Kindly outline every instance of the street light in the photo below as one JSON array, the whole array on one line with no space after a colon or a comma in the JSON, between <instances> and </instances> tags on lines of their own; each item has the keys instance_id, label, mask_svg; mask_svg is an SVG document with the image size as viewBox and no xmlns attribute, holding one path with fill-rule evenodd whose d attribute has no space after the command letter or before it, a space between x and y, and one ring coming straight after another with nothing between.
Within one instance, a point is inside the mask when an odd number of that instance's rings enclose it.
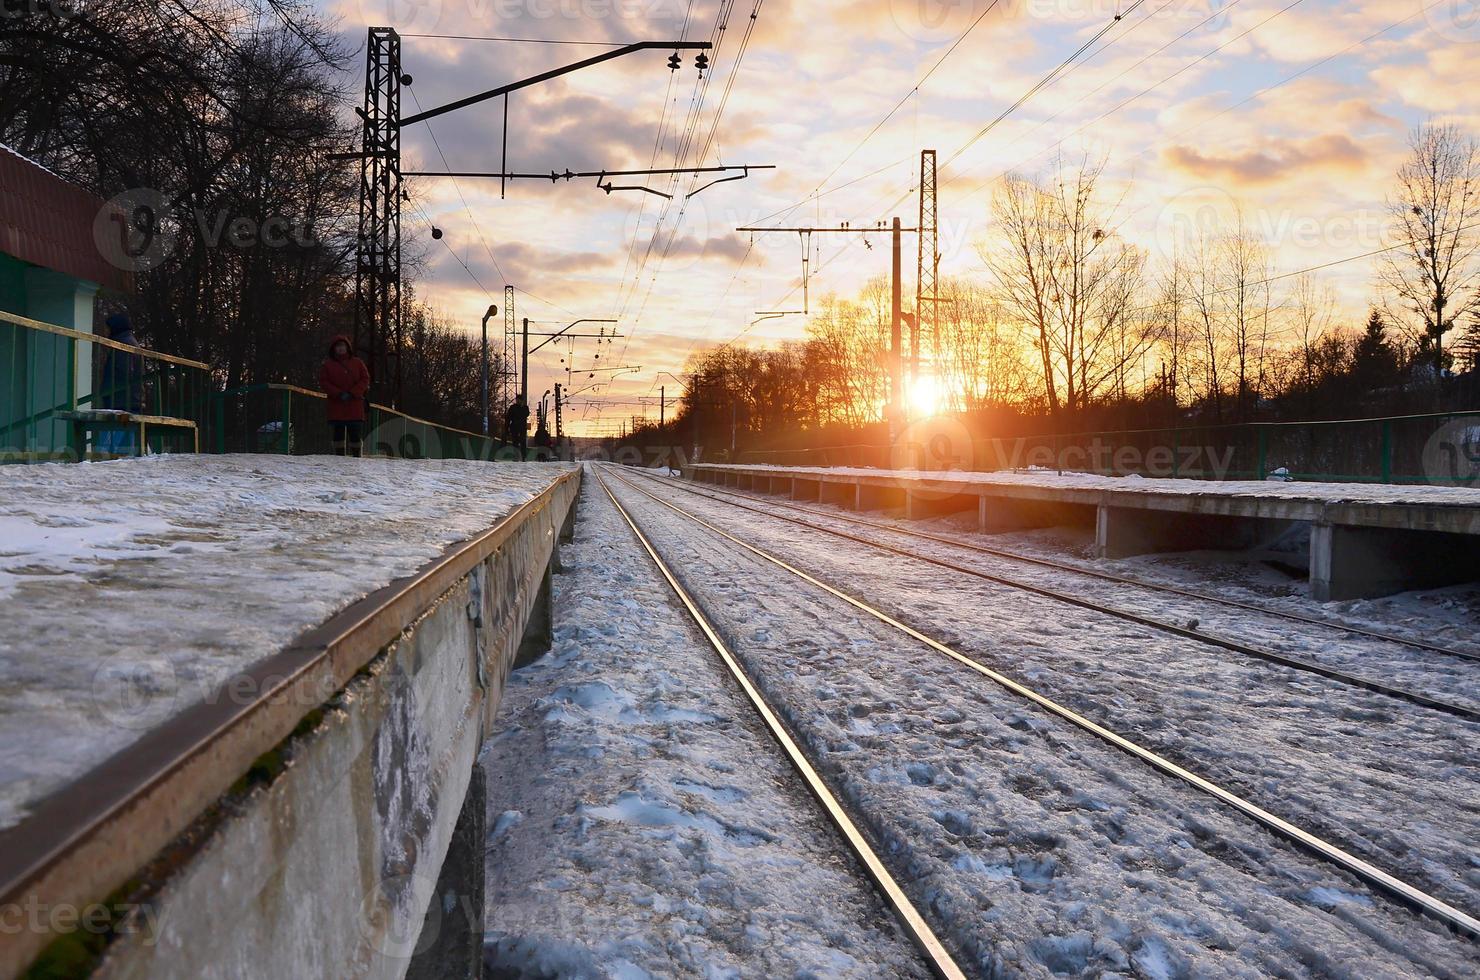
<instances>
[{"instance_id":1,"label":"street light","mask_svg":"<svg viewBox=\"0 0 1480 980\"><path fill-rule=\"evenodd\" d=\"M489 435L489 359L487 325L490 319L498 314L498 308L494 305L490 305L482 319L482 349L481 382L482 432L485 437Z\"/></svg>"}]
</instances>

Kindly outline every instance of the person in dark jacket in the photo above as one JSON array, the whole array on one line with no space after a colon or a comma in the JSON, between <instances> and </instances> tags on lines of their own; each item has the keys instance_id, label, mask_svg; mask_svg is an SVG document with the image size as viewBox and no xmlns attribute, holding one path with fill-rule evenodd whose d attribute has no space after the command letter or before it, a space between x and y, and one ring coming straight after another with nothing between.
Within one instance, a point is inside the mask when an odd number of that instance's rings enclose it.
<instances>
[{"instance_id":1,"label":"person in dark jacket","mask_svg":"<svg viewBox=\"0 0 1480 980\"><path fill-rule=\"evenodd\" d=\"M143 414L145 406L143 375L143 358L135 352L105 346L98 403L101 408ZM134 347L138 346L128 315L114 312L104 320L111 340Z\"/></svg>"},{"instance_id":2,"label":"person in dark jacket","mask_svg":"<svg viewBox=\"0 0 1480 980\"><path fill-rule=\"evenodd\" d=\"M366 401L371 379L365 363L353 354L348 336L338 335L331 342L328 356L320 370L319 379L321 388L328 397L327 413L335 455L362 456L362 430L366 415Z\"/></svg>"},{"instance_id":3,"label":"person in dark jacket","mask_svg":"<svg viewBox=\"0 0 1480 980\"><path fill-rule=\"evenodd\" d=\"M126 412L136 415L146 413L143 357L135 351L105 346L102 352L98 390L93 404L100 409ZM120 456L135 455L138 450L136 432L129 428L108 430L98 433L95 446L103 452ZM109 315L104 321L110 340L133 347L138 346L129 317L122 312Z\"/></svg>"},{"instance_id":4,"label":"person in dark jacket","mask_svg":"<svg viewBox=\"0 0 1480 980\"><path fill-rule=\"evenodd\" d=\"M519 395L509 406L506 412L506 439L512 445L517 445L522 452L526 451L528 434L527 430L530 411L523 395Z\"/></svg>"}]
</instances>

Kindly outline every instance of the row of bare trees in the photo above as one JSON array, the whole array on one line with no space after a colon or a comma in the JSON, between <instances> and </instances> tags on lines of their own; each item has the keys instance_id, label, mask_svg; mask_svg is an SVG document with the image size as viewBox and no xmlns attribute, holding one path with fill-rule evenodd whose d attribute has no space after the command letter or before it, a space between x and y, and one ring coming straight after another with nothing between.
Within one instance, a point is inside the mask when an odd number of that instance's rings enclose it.
<instances>
[{"instance_id":1,"label":"row of bare trees","mask_svg":"<svg viewBox=\"0 0 1480 980\"><path fill-rule=\"evenodd\" d=\"M1362 325L1347 322L1335 290L1314 273L1280 274L1269 246L1243 211L1197 223L1159 263L1120 233L1122 200L1108 192L1103 160L1061 161L1041 180L1011 175L1000 184L992 204L991 237L978 245L983 274L943 281L936 338L922 338L931 363L923 366L947 392L949 407L975 414L995 410L1056 420L1113 420L1115 406L1156 407L1161 424L1179 420L1237 422L1276 417L1331 417L1359 412L1380 393L1423 391L1402 406L1454 408L1425 401L1452 368L1475 370L1480 349L1480 154L1474 140L1456 127L1425 125L1414 132L1390 202L1389 248L1377 254L1379 301ZM717 349L697 355L689 369L718 416L724 404L740 429L762 435L782 429L840 427L856 431L885 417L890 391L890 318L888 281L877 278L854 298L826 297L808 322L806 340L771 352Z\"/></svg>"},{"instance_id":2,"label":"row of bare trees","mask_svg":"<svg viewBox=\"0 0 1480 980\"><path fill-rule=\"evenodd\" d=\"M134 233L137 294L103 298L104 311L126 310L145 345L212 363L223 389L275 381L313 386L330 336L353 331L354 251L358 214L358 162L332 158L359 140L350 109L360 84L360 62L306 0L110 0L105 3L32 0L0 15L0 141L104 198L153 208L152 240ZM405 373L417 383L408 387L403 408L428 418L474 428L478 425L478 352L467 335L414 300L407 304ZM381 386L371 396L385 402L392 392Z\"/></svg>"}]
</instances>

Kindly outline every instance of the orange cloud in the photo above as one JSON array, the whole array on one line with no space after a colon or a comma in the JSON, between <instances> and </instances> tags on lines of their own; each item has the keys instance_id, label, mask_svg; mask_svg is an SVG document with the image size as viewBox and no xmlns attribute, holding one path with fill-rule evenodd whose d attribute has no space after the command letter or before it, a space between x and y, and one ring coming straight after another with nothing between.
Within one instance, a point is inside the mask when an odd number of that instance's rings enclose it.
<instances>
[{"instance_id":1,"label":"orange cloud","mask_svg":"<svg viewBox=\"0 0 1480 980\"><path fill-rule=\"evenodd\" d=\"M1163 162L1173 168L1200 179L1242 185L1264 184L1285 179L1298 172L1306 176L1313 170L1357 172L1366 166L1366 154L1351 138L1340 134L1327 134L1302 141L1270 141L1258 149L1222 155L1204 152L1194 147L1179 145L1167 148L1162 154Z\"/></svg>"}]
</instances>

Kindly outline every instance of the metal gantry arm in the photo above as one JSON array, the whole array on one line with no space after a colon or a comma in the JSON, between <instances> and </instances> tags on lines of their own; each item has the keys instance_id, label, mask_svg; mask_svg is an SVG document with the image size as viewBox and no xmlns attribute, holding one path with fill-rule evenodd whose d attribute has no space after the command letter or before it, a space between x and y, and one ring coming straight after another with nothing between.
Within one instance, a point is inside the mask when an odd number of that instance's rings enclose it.
<instances>
[{"instance_id":1,"label":"metal gantry arm","mask_svg":"<svg viewBox=\"0 0 1480 980\"><path fill-rule=\"evenodd\" d=\"M644 41L631 44L558 68L548 71L400 119L401 127L426 120L462 108L499 97L524 88L592 66L644 50L660 49L685 50L707 50L712 48L711 42L667 41Z\"/></svg>"},{"instance_id":2,"label":"metal gantry arm","mask_svg":"<svg viewBox=\"0 0 1480 980\"><path fill-rule=\"evenodd\" d=\"M582 323L618 323L617 319L603 318L582 318L572 322L560 330L553 333L544 335L546 338L533 348L529 349L528 354L533 354L557 338L567 335L567 331ZM616 336L615 332L610 336Z\"/></svg>"}]
</instances>

